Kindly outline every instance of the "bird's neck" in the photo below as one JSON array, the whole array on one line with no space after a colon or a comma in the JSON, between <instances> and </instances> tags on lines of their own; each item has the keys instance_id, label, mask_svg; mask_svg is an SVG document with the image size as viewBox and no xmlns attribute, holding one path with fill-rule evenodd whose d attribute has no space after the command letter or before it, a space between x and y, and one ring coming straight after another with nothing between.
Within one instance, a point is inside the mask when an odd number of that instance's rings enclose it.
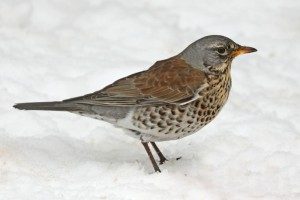
<instances>
[{"instance_id":1,"label":"bird's neck","mask_svg":"<svg viewBox=\"0 0 300 200\"><path fill-rule=\"evenodd\" d=\"M205 71L206 67L204 64L202 57L202 55L194 48L189 48L188 52L186 49L178 55L181 59L182 59L188 64L192 67L198 69L202 70L200 71Z\"/></svg>"},{"instance_id":2,"label":"bird's neck","mask_svg":"<svg viewBox=\"0 0 300 200\"><path fill-rule=\"evenodd\" d=\"M227 67L224 70L224 71L217 73L206 73L207 75L207 79L208 77L209 82L219 82L219 80L224 80L222 79L231 80L231 63L229 63Z\"/></svg>"}]
</instances>

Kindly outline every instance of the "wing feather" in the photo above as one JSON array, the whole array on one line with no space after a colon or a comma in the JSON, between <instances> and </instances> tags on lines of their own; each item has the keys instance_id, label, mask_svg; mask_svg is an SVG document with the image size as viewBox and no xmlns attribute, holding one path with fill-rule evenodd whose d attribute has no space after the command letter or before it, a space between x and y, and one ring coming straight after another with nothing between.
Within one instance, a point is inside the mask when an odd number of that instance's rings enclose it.
<instances>
[{"instance_id":1,"label":"wing feather","mask_svg":"<svg viewBox=\"0 0 300 200\"><path fill-rule=\"evenodd\" d=\"M206 75L201 71L190 66L183 60L177 57L173 57L166 60L156 62L154 65L147 70L129 76L119 80L99 91L79 97L65 100L63 101L73 101L77 103L94 105L123 106L140 106L150 104L181 104L192 100L196 97L208 86Z\"/></svg>"}]
</instances>

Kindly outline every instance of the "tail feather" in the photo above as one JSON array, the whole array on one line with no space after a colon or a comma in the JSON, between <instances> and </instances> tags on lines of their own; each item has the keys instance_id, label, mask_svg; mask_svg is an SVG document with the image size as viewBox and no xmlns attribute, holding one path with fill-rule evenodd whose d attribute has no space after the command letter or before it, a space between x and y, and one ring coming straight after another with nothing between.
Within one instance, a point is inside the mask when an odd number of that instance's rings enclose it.
<instances>
[{"instance_id":1,"label":"tail feather","mask_svg":"<svg viewBox=\"0 0 300 200\"><path fill-rule=\"evenodd\" d=\"M73 103L67 103L59 101L55 101L53 102L37 102L21 103L15 104L13 107L17 109L24 110L39 110L56 111L80 111L82 107Z\"/></svg>"}]
</instances>

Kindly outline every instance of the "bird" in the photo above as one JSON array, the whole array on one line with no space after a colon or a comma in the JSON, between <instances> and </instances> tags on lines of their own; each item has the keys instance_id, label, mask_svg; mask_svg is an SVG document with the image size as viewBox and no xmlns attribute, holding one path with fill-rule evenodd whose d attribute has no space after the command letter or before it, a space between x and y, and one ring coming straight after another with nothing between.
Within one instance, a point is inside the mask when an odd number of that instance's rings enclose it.
<instances>
[{"instance_id":1,"label":"bird","mask_svg":"<svg viewBox=\"0 0 300 200\"><path fill-rule=\"evenodd\" d=\"M198 131L213 120L218 114L227 101L231 87L231 68L232 60L239 55L258 51L254 48L240 45L227 37L220 35L209 35L195 41L178 54L169 58L155 62L151 67L146 70L138 72L118 80L98 91L81 96L67 99L61 101L20 103L13 105L14 108L22 110L32 110L65 111L100 120L113 124L114 126L125 130L125 133L139 140L142 144L151 162L155 172L161 172L161 171L150 149L151 145L159 157L159 164L163 164L167 159L160 150L156 144L158 142L181 139Z\"/></svg>"}]
</instances>

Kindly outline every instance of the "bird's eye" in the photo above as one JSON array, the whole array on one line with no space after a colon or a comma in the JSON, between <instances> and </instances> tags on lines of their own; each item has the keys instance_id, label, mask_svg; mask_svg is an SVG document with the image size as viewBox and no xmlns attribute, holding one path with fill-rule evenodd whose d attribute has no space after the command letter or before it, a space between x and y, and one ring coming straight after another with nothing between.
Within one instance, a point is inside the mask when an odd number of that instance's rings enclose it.
<instances>
[{"instance_id":1,"label":"bird's eye","mask_svg":"<svg viewBox=\"0 0 300 200\"><path fill-rule=\"evenodd\" d=\"M218 47L220 48L217 48L217 52L220 54L224 54L226 51L226 49L222 47Z\"/></svg>"}]
</instances>

